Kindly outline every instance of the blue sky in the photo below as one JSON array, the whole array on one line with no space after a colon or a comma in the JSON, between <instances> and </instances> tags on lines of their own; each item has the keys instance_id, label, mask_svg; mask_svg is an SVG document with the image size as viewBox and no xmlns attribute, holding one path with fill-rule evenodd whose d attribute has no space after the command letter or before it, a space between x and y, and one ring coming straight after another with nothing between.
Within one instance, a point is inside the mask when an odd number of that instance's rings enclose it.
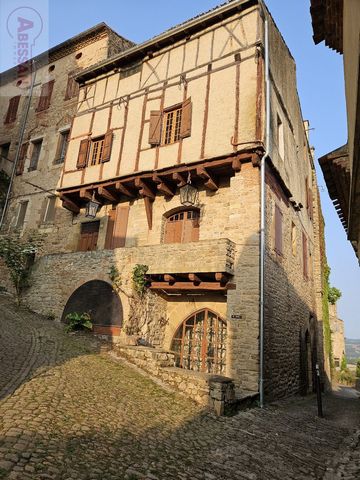
<instances>
[{"instance_id":1,"label":"blue sky","mask_svg":"<svg viewBox=\"0 0 360 480\"><path fill-rule=\"evenodd\" d=\"M347 138L342 57L322 45L315 46L312 40L312 31L309 10L310 0L293 1L285 0L267 0L267 4L297 63L298 87L304 118L309 120L311 125L311 143L315 148L316 158L344 144ZM49 28L48 32L49 46L55 45L103 20L120 34L138 43L143 41L197 14L212 8L220 3L215 0L183 0L179 1L159 0L135 0L131 2L122 0L64 0L60 1L48 0ZM344 319L346 336L350 338L360 338L360 305L359 285L360 281L360 271L355 255L329 198L321 172L317 168L322 204L326 225L326 236L328 260L332 270L331 283L339 288L344 294L338 305L340 317ZM32 2L44 2L44 0L32 0Z\"/></svg>"}]
</instances>

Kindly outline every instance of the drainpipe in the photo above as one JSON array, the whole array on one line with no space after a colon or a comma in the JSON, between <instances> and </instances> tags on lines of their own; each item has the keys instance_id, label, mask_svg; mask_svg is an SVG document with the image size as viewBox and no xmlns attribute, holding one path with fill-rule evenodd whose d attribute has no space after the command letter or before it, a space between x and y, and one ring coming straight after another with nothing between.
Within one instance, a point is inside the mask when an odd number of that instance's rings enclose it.
<instances>
[{"instance_id":1,"label":"drainpipe","mask_svg":"<svg viewBox=\"0 0 360 480\"><path fill-rule=\"evenodd\" d=\"M268 20L266 10L262 2L261 3L264 15L265 35L265 74L266 96L265 120L266 126L265 152L261 159L260 171L261 191L261 209L260 232L260 336L260 357L259 362L260 364L259 387L260 407L263 408L264 404L264 301L265 279L266 227L266 185L265 181L266 161L270 153L270 86L269 63L269 41Z\"/></svg>"},{"instance_id":2,"label":"drainpipe","mask_svg":"<svg viewBox=\"0 0 360 480\"><path fill-rule=\"evenodd\" d=\"M15 158L9 184L5 201L0 221L0 229L2 228L5 218L7 210L9 204L10 196L15 175L18 161L23 140L28 117L35 81L36 75L35 65L35 61L32 59L31 66L31 72L32 78L27 102L24 114L22 121Z\"/></svg>"}]
</instances>

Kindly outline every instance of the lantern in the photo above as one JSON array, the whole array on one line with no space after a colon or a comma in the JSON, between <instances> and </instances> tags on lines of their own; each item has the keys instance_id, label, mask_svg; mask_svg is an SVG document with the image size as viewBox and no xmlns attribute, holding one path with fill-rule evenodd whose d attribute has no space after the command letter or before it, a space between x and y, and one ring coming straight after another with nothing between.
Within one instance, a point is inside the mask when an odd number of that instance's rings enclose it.
<instances>
[{"instance_id":1,"label":"lantern","mask_svg":"<svg viewBox=\"0 0 360 480\"><path fill-rule=\"evenodd\" d=\"M92 199L88 202L86 206L85 217L90 218L95 218L101 206L100 201L99 203L96 199L95 201L95 195L93 191Z\"/></svg>"},{"instance_id":2,"label":"lantern","mask_svg":"<svg viewBox=\"0 0 360 480\"><path fill-rule=\"evenodd\" d=\"M189 171L187 182L184 186L180 188L180 203L185 206L192 206L196 205L198 198L198 189L191 184L190 172Z\"/></svg>"}]
</instances>

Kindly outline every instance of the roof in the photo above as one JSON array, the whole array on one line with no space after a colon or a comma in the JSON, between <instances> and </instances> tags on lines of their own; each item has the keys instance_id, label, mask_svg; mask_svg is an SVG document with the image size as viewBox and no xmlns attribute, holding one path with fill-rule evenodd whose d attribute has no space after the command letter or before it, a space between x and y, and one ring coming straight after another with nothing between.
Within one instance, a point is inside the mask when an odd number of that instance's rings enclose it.
<instances>
[{"instance_id":1,"label":"roof","mask_svg":"<svg viewBox=\"0 0 360 480\"><path fill-rule=\"evenodd\" d=\"M350 170L348 146L347 144L319 158L319 163L322 169L329 194L333 202L339 217L346 231L348 226L349 199L350 193Z\"/></svg>"},{"instance_id":2,"label":"roof","mask_svg":"<svg viewBox=\"0 0 360 480\"><path fill-rule=\"evenodd\" d=\"M313 37L315 45L325 40L325 45L332 49L333 49L340 53L343 53L343 0L311 0L311 5L310 10L312 18L313 31L314 33Z\"/></svg>"},{"instance_id":3,"label":"roof","mask_svg":"<svg viewBox=\"0 0 360 480\"><path fill-rule=\"evenodd\" d=\"M115 35L121 39L130 46L135 46L134 42L128 40L118 34L105 23L102 22L76 35L30 59L28 61L34 60L37 65L42 65L50 63L68 54L72 51L79 48L82 44L93 41L101 34L110 34ZM15 74L19 66L17 65L1 73L0 74L0 80L4 82L8 78L13 78L14 72Z\"/></svg>"},{"instance_id":4,"label":"roof","mask_svg":"<svg viewBox=\"0 0 360 480\"><path fill-rule=\"evenodd\" d=\"M229 17L237 12L258 4L260 0L228 0L228 1L206 12L192 18L171 28L160 34L142 43L132 47L83 71L77 76L77 80L81 82L88 80L106 72L130 62L135 61L148 54L161 49L208 27L225 18Z\"/></svg>"}]
</instances>

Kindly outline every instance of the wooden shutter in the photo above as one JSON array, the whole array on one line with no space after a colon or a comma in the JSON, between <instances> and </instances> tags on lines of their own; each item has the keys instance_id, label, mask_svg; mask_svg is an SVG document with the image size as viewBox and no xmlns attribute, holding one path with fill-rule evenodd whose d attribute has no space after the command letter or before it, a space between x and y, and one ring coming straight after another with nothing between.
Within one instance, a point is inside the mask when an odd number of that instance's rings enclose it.
<instances>
[{"instance_id":1,"label":"wooden shutter","mask_svg":"<svg viewBox=\"0 0 360 480\"><path fill-rule=\"evenodd\" d=\"M65 96L65 100L71 99L72 98L76 96L78 92L78 83L75 81L74 74L70 74L68 78L66 91Z\"/></svg>"},{"instance_id":2,"label":"wooden shutter","mask_svg":"<svg viewBox=\"0 0 360 480\"><path fill-rule=\"evenodd\" d=\"M113 238L114 228L116 213L116 209L113 209L109 211L108 216L107 230L105 244L105 249L111 249L112 247L112 242Z\"/></svg>"},{"instance_id":3,"label":"wooden shutter","mask_svg":"<svg viewBox=\"0 0 360 480\"><path fill-rule=\"evenodd\" d=\"M80 143L79 152L77 162L77 168L80 169L85 168L87 164L87 158L90 140L88 139L82 139Z\"/></svg>"},{"instance_id":4,"label":"wooden shutter","mask_svg":"<svg viewBox=\"0 0 360 480\"><path fill-rule=\"evenodd\" d=\"M180 137L183 138L189 137L191 134L192 112L192 106L191 97L184 101L182 108L182 114L180 130Z\"/></svg>"},{"instance_id":5,"label":"wooden shutter","mask_svg":"<svg viewBox=\"0 0 360 480\"><path fill-rule=\"evenodd\" d=\"M112 131L108 131L105 135L104 140L103 155L102 153L101 163L104 163L110 161L112 142L113 137L113 133Z\"/></svg>"},{"instance_id":6,"label":"wooden shutter","mask_svg":"<svg viewBox=\"0 0 360 480\"><path fill-rule=\"evenodd\" d=\"M123 206L117 204L113 234L112 248L117 248L125 246L127 227L128 223L129 209L129 205Z\"/></svg>"},{"instance_id":7,"label":"wooden shutter","mask_svg":"<svg viewBox=\"0 0 360 480\"><path fill-rule=\"evenodd\" d=\"M278 205L275 205L275 250L278 254L282 254L283 252L283 248L282 227L282 213Z\"/></svg>"},{"instance_id":8,"label":"wooden shutter","mask_svg":"<svg viewBox=\"0 0 360 480\"><path fill-rule=\"evenodd\" d=\"M25 162L26 158L26 155L28 147L28 142L21 145L19 156L16 168L16 175L20 175L23 173L24 169Z\"/></svg>"},{"instance_id":9,"label":"wooden shutter","mask_svg":"<svg viewBox=\"0 0 360 480\"><path fill-rule=\"evenodd\" d=\"M303 274L305 278L308 278L308 251L307 238L303 231L302 238L303 236Z\"/></svg>"},{"instance_id":10,"label":"wooden shutter","mask_svg":"<svg viewBox=\"0 0 360 480\"><path fill-rule=\"evenodd\" d=\"M36 111L41 111L46 109L49 107L52 93L54 84L54 80L52 80L42 85L41 90L39 101Z\"/></svg>"},{"instance_id":11,"label":"wooden shutter","mask_svg":"<svg viewBox=\"0 0 360 480\"><path fill-rule=\"evenodd\" d=\"M20 95L10 98L7 112L5 120L4 124L5 123L11 123L15 121L19 104L20 99Z\"/></svg>"},{"instance_id":12,"label":"wooden shutter","mask_svg":"<svg viewBox=\"0 0 360 480\"><path fill-rule=\"evenodd\" d=\"M78 249L80 251L86 251L95 250L97 245L98 236L100 221L96 221L94 222L90 222L81 224L81 230Z\"/></svg>"},{"instance_id":13,"label":"wooden shutter","mask_svg":"<svg viewBox=\"0 0 360 480\"><path fill-rule=\"evenodd\" d=\"M151 111L150 114L149 140L149 145L159 145L161 141L161 128L162 116L160 111Z\"/></svg>"},{"instance_id":14,"label":"wooden shutter","mask_svg":"<svg viewBox=\"0 0 360 480\"><path fill-rule=\"evenodd\" d=\"M59 133L58 141L57 146L54 162L55 164L60 162L62 149L63 141L63 134L61 133Z\"/></svg>"}]
</instances>

